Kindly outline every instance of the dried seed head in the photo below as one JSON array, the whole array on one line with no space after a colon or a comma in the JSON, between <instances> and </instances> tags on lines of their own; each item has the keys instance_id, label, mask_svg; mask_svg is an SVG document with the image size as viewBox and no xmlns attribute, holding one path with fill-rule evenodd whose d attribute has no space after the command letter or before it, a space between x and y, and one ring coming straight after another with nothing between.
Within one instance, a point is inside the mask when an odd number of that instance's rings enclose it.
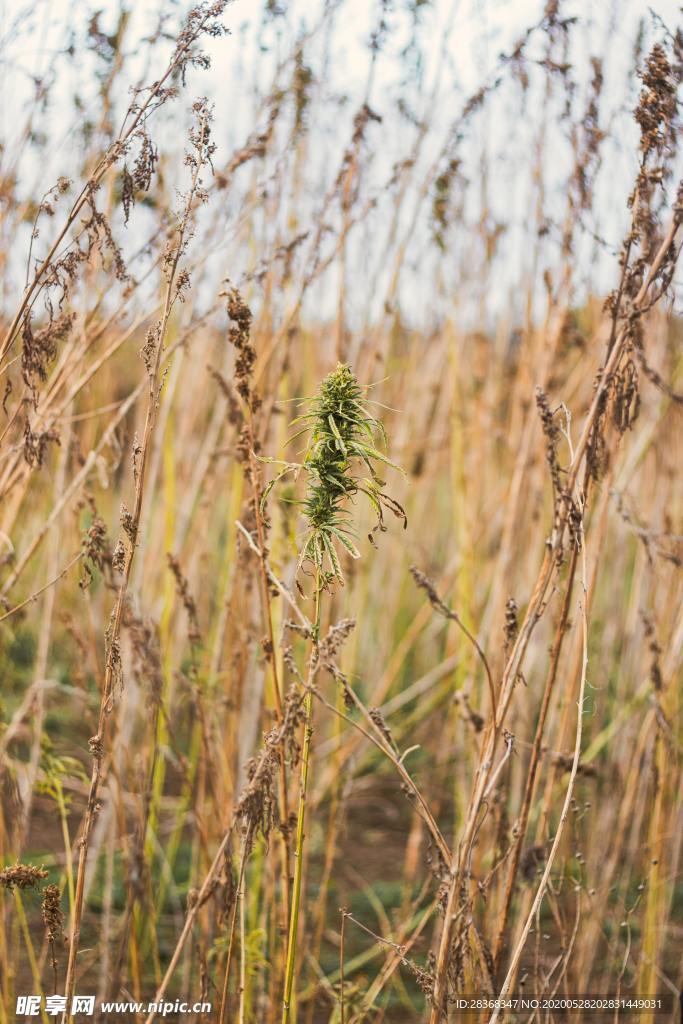
<instances>
[{"instance_id":1,"label":"dried seed head","mask_svg":"<svg viewBox=\"0 0 683 1024\"><path fill-rule=\"evenodd\" d=\"M252 312L237 288L232 287L226 292L227 300L227 311L231 324L229 331L229 340L236 347L235 371L236 389L248 408L255 412L261 406L261 401L253 388L253 372L256 359L256 352L251 341Z\"/></svg>"},{"instance_id":2,"label":"dried seed head","mask_svg":"<svg viewBox=\"0 0 683 1024\"><path fill-rule=\"evenodd\" d=\"M37 408L38 398L38 382L44 383L47 379L49 366L56 357L60 344L65 341L72 329L76 314L64 314L55 319L51 318L48 324L34 333L31 321L33 316L29 310L24 316L22 330L22 351L21 362L23 379L31 394L34 408Z\"/></svg>"},{"instance_id":3,"label":"dried seed head","mask_svg":"<svg viewBox=\"0 0 683 1024\"><path fill-rule=\"evenodd\" d=\"M0 886L8 889L12 889L16 887L20 889L35 888L38 882L48 876L48 872L42 868L32 865L28 865L17 862L15 865L0 870Z\"/></svg>"},{"instance_id":4,"label":"dried seed head","mask_svg":"<svg viewBox=\"0 0 683 1024\"><path fill-rule=\"evenodd\" d=\"M196 646L201 643L201 633L199 626L196 603L190 591L188 582L182 571L178 560L174 558L172 554L168 552L167 557L168 566L174 577L176 584L176 591L182 602L188 616L189 624L188 638L191 644Z\"/></svg>"},{"instance_id":5,"label":"dried seed head","mask_svg":"<svg viewBox=\"0 0 683 1024\"><path fill-rule=\"evenodd\" d=\"M561 438L561 434L550 408L548 397L541 387L536 387L536 402L541 418L543 431L547 441L546 456L556 494L561 493L562 489L560 477L560 469L557 454L557 448Z\"/></svg>"},{"instance_id":6,"label":"dried seed head","mask_svg":"<svg viewBox=\"0 0 683 1024\"><path fill-rule=\"evenodd\" d=\"M156 622L149 618L140 618L133 615L127 605L125 623L130 633L133 647L133 663L135 674L146 689L148 706L155 708L160 706L163 690L163 672L160 649L159 631Z\"/></svg>"},{"instance_id":7,"label":"dried seed head","mask_svg":"<svg viewBox=\"0 0 683 1024\"><path fill-rule=\"evenodd\" d=\"M24 434L23 455L26 462L31 468L43 466L49 443L55 443L60 446L60 434L54 429L49 429L38 433L34 433L27 418L25 423Z\"/></svg>"},{"instance_id":8,"label":"dried seed head","mask_svg":"<svg viewBox=\"0 0 683 1024\"><path fill-rule=\"evenodd\" d=\"M381 710L375 707L370 707L368 711L369 716L386 741L390 748L394 750L398 749L387 723ZM414 794L410 793L411 797Z\"/></svg>"},{"instance_id":9,"label":"dried seed head","mask_svg":"<svg viewBox=\"0 0 683 1024\"><path fill-rule=\"evenodd\" d=\"M61 891L59 886L52 884L45 887L42 892L41 912L48 940L52 944L63 936L63 929L64 915L61 909Z\"/></svg>"},{"instance_id":10,"label":"dried seed head","mask_svg":"<svg viewBox=\"0 0 683 1024\"><path fill-rule=\"evenodd\" d=\"M253 837L259 830L266 840L269 836L276 818L277 800L275 790L275 780L279 765L279 759L276 750L268 748L260 757L251 759L247 764L247 775L248 781L241 795L236 808L237 817L241 819L246 834Z\"/></svg>"},{"instance_id":11,"label":"dried seed head","mask_svg":"<svg viewBox=\"0 0 683 1024\"><path fill-rule=\"evenodd\" d=\"M505 623L504 627L505 645L505 649L506 653L511 648L518 633L518 607L514 598L510 597L506 602Z\"/></svg>"},{"instance_id":12,"label":"dried seed head","mask_svg":"<svg viewBox=\"0 0 683 1024\"><path fill-rule=\"evenodd\" d=\"M638 105L634 114L641 131L641 148L644 154L654 151L661 153L671 139L671 135L675 128L677 109L677 85L672 67L661 43L655 43L645 63L645 67L640 74L643 84Z\"/></svg>"},{"instance_id":13,"label":"dried seed head","mask_svg":"<svg viewBox=\"0 0 683 1024\"><path fill-rule=\"evenodd\" d=\"M95 516L83 540L82 547L84 560L82 565L83 571L79 583L81 589L86 590L92 581L93 575L92 569L96 568L102 571L105 565L111 559L107 536L106 526L100 516Z\"/></svg>"},{"instance_id":14,"label":"dried seed head","mask_svg":"<svg viewBox=\"0 0 683 1024\"><path fill-rule=\"evenodd\" d=\"M318 656L320 664L329 671L334 665L341 649L355 627L357 621L352 618L345 618L333 625L325 636L320 642L318 648Z\"/></svg>"}]
</instances>

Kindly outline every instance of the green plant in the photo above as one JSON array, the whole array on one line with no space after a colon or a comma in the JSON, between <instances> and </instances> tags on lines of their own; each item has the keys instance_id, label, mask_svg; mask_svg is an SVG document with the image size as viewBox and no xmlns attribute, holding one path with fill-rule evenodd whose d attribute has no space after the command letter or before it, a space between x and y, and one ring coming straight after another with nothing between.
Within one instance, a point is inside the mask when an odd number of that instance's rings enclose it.
<instances>
[{"instance_id":1,"label":"green plant","mask_svg":"<svg viewBox=\"0 0 683 1024\"><path fill-rule=\"evenodd\" d=\"M282 1021L286 1024L290 1017L296 957L302 878L305 813L312 735L312 684L317 667L321 620L321 594L337 583L343 586L344 580L337 544L355 559L361 556L353 540L355 536L351 506L357 494L365 494L378 520L373 530L385 530L383 508L388 508L407 525L407 517L401 505L383 491L384 484L374 464L379 462L400 470L398 466L376 448L375 438L378 434L386 447L388 440L383 422L369 413L363 402L363 390L349 365L339 364L322 382L307 411L293 421L293 425L302 425L289 442L308 434L309 442L303 463L283 463L278 460L266 459L284 466L264 492L261 503L262 512L273 486L290 472L304 471L308 477L305 498L299 503L307 525L297 564L297 572L310 566L315 577L315 611L312 633L312 644L304 706L305 716L295 851L295 870L289 924Z\"/></svg>"},{"instance_id":2,"label":"green plant","mask_svg":"<svg viewBox=\"0 0 683 1024\"><path fill-rule=\"evenodd\" d=\"M378 462L401 471L399 467L376 448L375 438L379 436L386 447L388 438L382 421L371 415L365 406L363 389L348 365L340 364L323 381L307 412L296 418L291 425L303 425L290 439L290 443L301 436L310 435L303 464L266 459L284 467L264 491L261 503L262 511L273 486L289 473L303 470L309 476L305 498L299 503L308 527L300 548L297 571L310 565L323 589L336 582L343 585L344 579L337 547L338 543L354 560L361 556L355 544L350 505L358 494L365 495L378 520L372 532L385 530L383 509L389 509L407 525L407 518L402 505L383 491L384 484L374 464Z\"/></svg>"}]
</instances>

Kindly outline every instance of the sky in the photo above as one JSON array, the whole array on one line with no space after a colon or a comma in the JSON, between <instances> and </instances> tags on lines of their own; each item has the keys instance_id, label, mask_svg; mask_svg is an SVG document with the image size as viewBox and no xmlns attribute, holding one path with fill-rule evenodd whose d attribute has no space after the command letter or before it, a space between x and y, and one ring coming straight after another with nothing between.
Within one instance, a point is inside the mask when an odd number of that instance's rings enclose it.
<instances>
[{"instance_id":1,"label":"sky","mask_svg":"<svg viewBox=\"0 0 683 1024\"><path fill-rule=\"evenodd\" d=\"M379 2L344 0L326 33L316 35L310 47L323 77L323 103L313 116L322 144L317 148L312 133L307 154L311 203L326 189L326 176L343 149L355 111L364 97L384 118L383 128L370 137L379 141L370 156L375 183L387 178L393 161L402 157L409 146L408 128L396 115L396 101L403 96L435 97L415 115L430 117L430 140L425 149L425 166L434 157L456 114L470 93L493 75L500 53L510 48L528 26L538 21L545 5L537 0L435 0L422 6L416 22L410 13L411 0L391 0L383 5L389 30L368 86L368 40L378 24ZM25 125L23 113L32 94L34 77L45 75L56 53L63 51L70 38L83 39L95 11L102 29L110 32L123 6L130 14L127 82L154 76L144 65L144 50L135 43L155 28L161 10L176 24L189 4L172 0L99 0L93 4L82 0L1 0L0 5L0 49L1 129L6 161ZM288 17L261 22L262 4L249 0L234 0L224 15L231 37L210 42L211 70L191 74L187 98L158 129L160 141L169 146L178 141L180 118L189 107L189 98L200 90L215 102L218 163L242 143L260 115L260 98L271 89L279 62L291 51L292 41L314 31L324 7L336 0L280 0ZM617 168L617 180L600 180L602 220L589 226L617 248L626 216L625 201L632 180L635 127L624 94L639 17L652 23L652 13L674 27L680 14L678 0L655 0L647 7L639 0L565 0L561 13L580 19L574 59L578 77L588 78L592 53L605 56L604 109L616 131L611 166ZM97 120L100 102L92 73L97 61L76 46L76 58L62 58L41 129L49 138L38 163L27 158L21 177L27 195L35 194L40 182L72 174L74 160L73 99L77 95L86 115ZM530 161L528 125L515 123L516 107L504 98L477 122L468 141L470 190L475 192L479 152L489 152L494 169L489 200L493 218L512 213L522 227L529 203L519 166ZM567 151L558 133L558 145L546 155L551 207L554 186L559 210ZM598 253L594 264L586 258L586 287L607 291L614 264ZM406 60L405 48L413 32L419 43L419 60ZM507 302L504 272L496 281L497 305ZM411 278L404 291L407 304L419 281ZM508 245L522 247L510 232ZM448 260L441 269L448 280ZM408 88L405 74L413 76ZM119 98L124 109L127 95Z\"/></svg>"}]
</instances>

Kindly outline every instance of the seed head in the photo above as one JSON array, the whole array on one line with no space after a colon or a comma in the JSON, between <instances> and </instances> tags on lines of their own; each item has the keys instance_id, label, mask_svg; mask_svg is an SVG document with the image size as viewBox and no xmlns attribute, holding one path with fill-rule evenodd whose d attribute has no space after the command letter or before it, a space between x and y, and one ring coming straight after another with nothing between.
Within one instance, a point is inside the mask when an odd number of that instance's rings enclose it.
<instances>
[{"instance_id":1,"label":"seed head","mask_svg":"<svg viewBox=\"0 0 683 1024\"><path fill-rule=\"evenodd\" d=\"M9 889L16 887L20 889L34 888L38 882L48 876L48 871L34 865L28 865L17 863L15 865L0 870L0 886Z\"/></svg>"},{"instance_id":2,"label":"seed head","mask_svg":"<svg viewBox=\"0 0 683 1024\"><path fill-rule=\"evenodd\" d=\"M298 569L312 567L322 587L344 582L338 551L339 545L356 560L361 555L353 541L354 533L349 507L351 500L360 493L364 494L373 509L377 522L372 532L385 530L383 509L389 509L407 525L406 515L400 504L383 491L384 483L376 468L378 463L400 469L376 448L376 436L386 446L387 436L382 422L370 414L364 403L364 392L349 365L341 364L324 378L315 397L310 402L308 410L293 422L300 427L291 440L308 434L309 442L303 464L287 463L265 491L262 501L263 506L273 485L290 471L303 470L309 479L301 506L308 528L301 547Z\"/></svg>"}]
</instances>

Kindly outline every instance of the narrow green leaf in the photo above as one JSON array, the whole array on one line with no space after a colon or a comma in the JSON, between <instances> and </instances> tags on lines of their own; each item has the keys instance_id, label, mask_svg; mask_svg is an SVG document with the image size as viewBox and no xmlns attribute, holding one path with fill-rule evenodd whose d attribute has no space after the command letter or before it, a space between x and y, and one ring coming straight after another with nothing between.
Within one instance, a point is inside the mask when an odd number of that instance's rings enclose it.
<instances>
[{"instance_id":1,"label":"narrow green leaf","mask_svg":"<svg viewBox=\"0 0 683 1024\"><path fill-rule=\"evenodd\" d=\"M354 559L358 559L361 557L360 553L355 546L342 531L335 527L330 527L330 530L339 541Z\"/></svg>"}]
</instances>

